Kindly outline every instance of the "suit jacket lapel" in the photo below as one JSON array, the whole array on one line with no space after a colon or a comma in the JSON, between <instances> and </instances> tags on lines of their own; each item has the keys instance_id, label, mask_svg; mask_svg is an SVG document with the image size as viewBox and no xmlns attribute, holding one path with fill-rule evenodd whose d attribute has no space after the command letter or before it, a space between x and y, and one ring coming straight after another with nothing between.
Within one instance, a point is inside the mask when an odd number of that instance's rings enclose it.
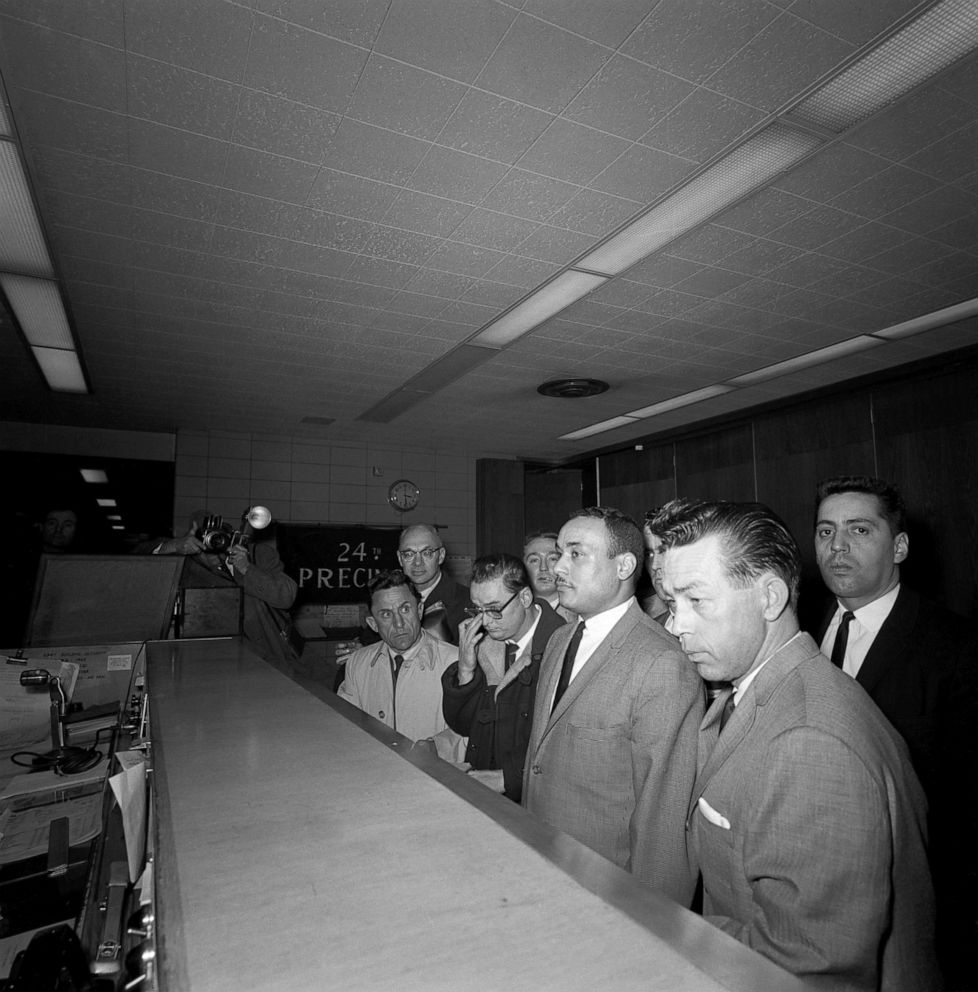
<instances>
[{"instance_id":1,"label":"suit jacket lapel","mask_svg":"<svg viewBox=\"0 0 978 992\"><path fill-rule=\"evenodd\" d=\"M857 675L857 680L870 695L888 669L906 651L907 639L916 622L920 604L919 596L905 585L901 585L900 591L891 611L874 639Z\"/></svg>"},{"instance_id":2,"label":"suit jacket lapel","mask_svg":"<svg viewBox=\"0 0 978 992\"><path fill-rule=\"evenodd\" d=\"M794 638L775 653L757 675L734 710L721 736L717 738L720 716L723 706L723 697L714 701L700 726L699 747L712 747L704 759L698 758L698 773L688 809L692 812L711 779L741 743L754 724L759 708L765 706L782 681L802 662L819 653L818 645L805 633Z\"/></svg>"},{"instance_id":3,"label":"suit jacket lapel","mask_svg":"<svg viewBox=\"0 0 978 992\"><path fill-rule=\"evenodd\" d=\"M638 606L633 603L600 644L571 682L557 706L550 715L543 733L544 737L580 695L600 670L604 667L637 622L633 610L640 613ZM555 677L550 680L549 691L546 697L548 705L553 696L563 659L563 652L560 653L560 664L554 665ZM564 644L565 649L570 637Z\"/></svg>"}]
</instances>

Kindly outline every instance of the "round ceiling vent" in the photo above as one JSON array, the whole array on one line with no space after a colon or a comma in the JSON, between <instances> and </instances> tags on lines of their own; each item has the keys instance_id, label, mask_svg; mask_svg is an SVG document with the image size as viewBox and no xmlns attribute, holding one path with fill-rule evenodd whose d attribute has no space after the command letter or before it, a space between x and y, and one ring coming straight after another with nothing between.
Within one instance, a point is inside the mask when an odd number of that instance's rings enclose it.
<instances>
[{"instance_id":1,"label":"round ceiling vent","mask_svg":"<svg viewBox=\"0 0 978 992\"><path fill-rule=\"evenodd\" d=\"M610 389L608 383L600 380L589 378L568 378L551 380L538 386L537 391L544 396L575 399L588 397L600 394Z\"/></svg>"}]
</instances>

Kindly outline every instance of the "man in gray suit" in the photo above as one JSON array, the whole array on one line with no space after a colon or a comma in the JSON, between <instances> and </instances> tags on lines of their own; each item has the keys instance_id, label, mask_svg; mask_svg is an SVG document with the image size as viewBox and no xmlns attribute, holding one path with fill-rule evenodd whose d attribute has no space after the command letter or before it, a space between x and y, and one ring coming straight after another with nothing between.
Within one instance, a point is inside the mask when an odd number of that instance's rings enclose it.
<instances>
[{"instance_id":1,"label":"man in gray suit","mask_svg":"<svg viewBox=\"0 0 978 992\"><path fill-rule=\"evenodd\" d=\"M531 813L569 834L685 906L691 904L695 883L686 851L685 816L696 765L696 732L703 713L703 685L671 636L642 612L633 594L644 554L642 534L636 522L617 509L597 507L581 511L565 523L558 536L559 560L555 566L560 603L581 618L579 623L568 623L552 635L542 661L524 777L523 803Z\"/></svg>"},{"instance_id":2,"label":"man in gray suit","mask_svg":"<svg viewBox=\"0 0 978 992\"><path fill-rule=\"evenodd\" d=\"M664 533L663 585L683 648L704 679L734 683L710 707L700 729L699 768L689 807L690 850L702 873L706 919L795 974L834 990L925 992L942 988L934 949L934 901L926 854L926 803L904 743L858 684L828 662L810 636L800 632L795 609L801 557L790 533L770 510L758 504L712 503L678 517Z\"/></svg>"}]
</instances>

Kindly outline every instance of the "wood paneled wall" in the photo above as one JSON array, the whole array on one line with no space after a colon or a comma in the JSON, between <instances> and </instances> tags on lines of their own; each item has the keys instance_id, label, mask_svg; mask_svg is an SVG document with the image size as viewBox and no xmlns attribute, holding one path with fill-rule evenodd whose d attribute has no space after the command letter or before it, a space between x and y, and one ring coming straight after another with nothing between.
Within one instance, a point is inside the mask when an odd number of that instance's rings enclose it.
<instances>
[{"instance_id":1,"label":"wood paneled wall","mask_svg":"<svg viewBox=\"0 0 978 992\"><path fill-rule=\"evenodd\" d=\"M646 510L677 496L763 501L780 514L798 539L805 561L802 608L806 619L820 609L824 591L814 563L811 540L816 482L823 478L846 474L875 475L896 483L903 491L909 510L910 555L903 576L921 592L966 615L978 616L978 362L973 360L946 371L930 371L921 376L829 394L775 410L767 410L709 430L599 455L595 474L602 504L617 506L641 520ZM592 474L584 462L586 484Z\"/></svg>"}]
</instances>

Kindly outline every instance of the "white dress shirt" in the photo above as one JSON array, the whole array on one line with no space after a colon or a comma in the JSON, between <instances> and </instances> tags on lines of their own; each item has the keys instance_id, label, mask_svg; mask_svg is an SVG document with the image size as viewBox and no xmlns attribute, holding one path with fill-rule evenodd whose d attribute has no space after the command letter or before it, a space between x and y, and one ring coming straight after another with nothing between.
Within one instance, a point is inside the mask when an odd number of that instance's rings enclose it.
<instances>
[{"instance_id":1,"label":"white dress shirt","mask_svg":"<svg viewBox=\"0 0 978 992\"><path fill-rule=\"evenodd\" d=\"M856 677L879 631L895 605L900 587L898 583L892 590L868 604L853 611L854 619L850 621L843 670L852 677ZM830 657L845 608L840 602L820 645L822 653Z\"/></svg>"}]
</instances>

